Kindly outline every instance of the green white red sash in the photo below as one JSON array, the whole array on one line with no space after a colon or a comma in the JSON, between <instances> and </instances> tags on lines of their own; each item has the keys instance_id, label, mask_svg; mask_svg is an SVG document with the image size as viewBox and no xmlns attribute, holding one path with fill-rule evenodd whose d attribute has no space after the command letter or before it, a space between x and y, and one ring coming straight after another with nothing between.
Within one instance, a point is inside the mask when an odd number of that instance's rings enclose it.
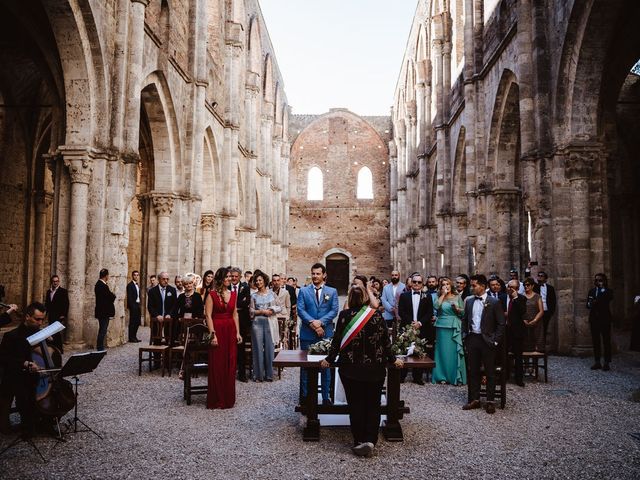
<instances>
[{"instance_id":1,"label":"green white red sash","mask_svg":"<svg viewBox=\"0 0 640 480\"><path fill-rule=\"evenodd\" d=\"M372 317L374 315L376 310L369 307L366 304L351 320L346 327L342 339L340 347L341 350L345 348L355 337Z\"/></svg>"}]
</instances>

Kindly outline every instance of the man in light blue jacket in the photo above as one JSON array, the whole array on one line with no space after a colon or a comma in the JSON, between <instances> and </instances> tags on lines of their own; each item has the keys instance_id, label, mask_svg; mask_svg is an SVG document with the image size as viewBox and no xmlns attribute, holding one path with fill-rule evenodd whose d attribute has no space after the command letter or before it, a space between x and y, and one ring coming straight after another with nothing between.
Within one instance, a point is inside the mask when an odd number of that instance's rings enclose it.
<instances>
[{"instance_id":1,"label":"man in light blue jacket","mask_svg":"<svg viewBox=\"0 0 640 480\"><path fill-rule=\"evenodd\" d=\"M405 289L405 284L400 281L400 275L399 271L395 270L391 272L391 283L387 284L383 289L381 299L384 309L383 316L389 328L391 328L394 320L397 315L397 300L399 296Z\"/></svg>"},{"instance_id":2,"label":"man in light blue jacket","mask_svg":"<svg viewBox=\"0 0 640 480\"><path fill-rule=\"evenodd\" d=\"M311 284L300 289L297 301L297 313L300 320L300 350L308 350L310 345L324 339L330 339L333 335L335 318L338 314L339 306L337 290L325 284L326 274L326 269L324 265L317 263L311 267ZM329 396L331 377L331 369L323 369L321 376L323 404L330 404ZM307 369L301 369L300 378L300 393L303 400L307 394Z\"/></svg>"}]
</instances>

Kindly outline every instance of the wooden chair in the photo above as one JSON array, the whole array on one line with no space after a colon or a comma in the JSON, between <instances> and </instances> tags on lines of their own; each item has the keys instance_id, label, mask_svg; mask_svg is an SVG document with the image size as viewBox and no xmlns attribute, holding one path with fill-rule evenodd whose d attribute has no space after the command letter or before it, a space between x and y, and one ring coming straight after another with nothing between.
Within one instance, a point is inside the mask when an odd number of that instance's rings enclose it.
<instances>
[{"instance_id":1,"label":"wooden chair","mask_svg":"<svg viewBox=\"0 0 640 480\"><path fill-rule=\"evenodd\" d=\"M149 345L147 346L139 347L139 376L141 376L142 369L142 365L145 361L149 363L149 370L151 373L153 363L160 363L162 371L162 377L164 377L167 364L169 346L165 345ZM146 358L144 354L147 354Z\"/></svg>"},{"instance_id":2,"label":"wooden chair","mask_svg":"<svg viewBox=\"0 0 640 480\"><path fill-rule=\"evenodd\" d=\"M208 328L202 324L197 324L187 328L186 339L186 346L184 352L184 367L183 390L183 396L187 403L187 405L191 405L192 395L202 394L206 394L208 390L208 381L204 384L193 385L193 378L198 377L200 373L205 373L204 377L208 379L208 356L210 347L208 343L203 343L203 338L208 332Z\"/></svg>"},{"instance_id":3,"label":"wooden chair","mask_svg":"<svg viewBox=\"0 0 640 480\"><path fill-rule=\"evenodd\" d=\"M169 348L168 365L169 376L171 376L174 364L178 364L178 368L183 362L184 358L184 353L187 342L187 335L188 329L192 326L200 324L204 324L204 319L199 317L194 317L190 318L179 318L178 321L180 327L177 340L174 345Z\"/></svg>"},{"instance_id":4,"label":"wooden chair","mask_svg":"<svg viewBox=\"0 0 640 480\"><path fill-rule=\"evenodd\" d=\"M507 356L506 339L504 339L497 347L497 352L495 362L495 377L496 381L495 396L495 400L500 400L500 408L504 409L506 405L507 391L506 385L507 381ZM486 384L482 381L480 391L480 397L486 399ZM468 401L470 401L470 385L467 381L468 391ZM469 380L469 366L467 361L466 363L467 371L467 376ZM485 376L484 366L481 369L481 377Z\"/></svg>"},{"instance_id":5,"label":"wooden chair","mask_svg":"<svg viewBox=\"0 0 640 480\"><path fill-rule=\"evenodd\" d=\"M537 381L539 377L539 370L542 369L544 370L544 382L547 383L548 381L548 355L546 351L542 352L534 352L528 351L523 353L523 366L525 374L529 369L533 371L533 376ZM540 364L540 360L542 360L542 364Z\"/></svg>"},{"instance_id":6,"label":"wooden chair","mask_svg":"<svg viewBox=\"0 0 640 480\"><path fill-rule=\"evenodd\" d=\"M253 366L252 345L251 338L250 336L243 341L245 366L245 372L246 378L251 379L252 377Z\"/></svg>"}]
</instances>

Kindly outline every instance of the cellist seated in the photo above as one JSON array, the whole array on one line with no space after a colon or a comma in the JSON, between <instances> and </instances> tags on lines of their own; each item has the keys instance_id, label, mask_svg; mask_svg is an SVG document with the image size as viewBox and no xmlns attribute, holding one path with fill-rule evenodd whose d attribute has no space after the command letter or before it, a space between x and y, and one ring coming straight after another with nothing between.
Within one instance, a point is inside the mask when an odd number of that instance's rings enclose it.
<instances>
[{"instance_id":1,"label":"cellist seated","mask_svg":"<svg viewBox=\"0 0 640 480\"><path fill-rule=\"evenodd\" d=\"M26 338L41 329L45 316L45 306L38 302L33 302L26 309L24 321L16 328L5 334L0 345L0 365L4 371L0 388L0 429L7 434L10 430L9 417L9 410L14 397L21 419L21 431L27 435L34 434L38 417L36 407L36 388L39 378L38 372L39 368L32 360L32 349Z\"/></svg>"}]
</instances>

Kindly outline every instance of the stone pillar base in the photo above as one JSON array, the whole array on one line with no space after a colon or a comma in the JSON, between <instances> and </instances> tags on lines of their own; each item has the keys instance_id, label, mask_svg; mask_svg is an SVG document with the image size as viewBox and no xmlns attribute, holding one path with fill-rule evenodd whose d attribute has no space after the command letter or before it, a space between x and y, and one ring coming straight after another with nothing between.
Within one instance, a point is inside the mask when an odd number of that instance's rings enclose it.
<instances>
[{"instance_id":1,"label":"stone pillar base","mask_svg":"<svg viewBox=\"0 0 640 480\"><path fill-rule=\"evenodd\" d=\"M84 340L80 342L76 342L70 343L72 342L66 342L64 343L65 351L78 350L83 350L87 348L87 344Z\"/></svg>"}]
</instances>

